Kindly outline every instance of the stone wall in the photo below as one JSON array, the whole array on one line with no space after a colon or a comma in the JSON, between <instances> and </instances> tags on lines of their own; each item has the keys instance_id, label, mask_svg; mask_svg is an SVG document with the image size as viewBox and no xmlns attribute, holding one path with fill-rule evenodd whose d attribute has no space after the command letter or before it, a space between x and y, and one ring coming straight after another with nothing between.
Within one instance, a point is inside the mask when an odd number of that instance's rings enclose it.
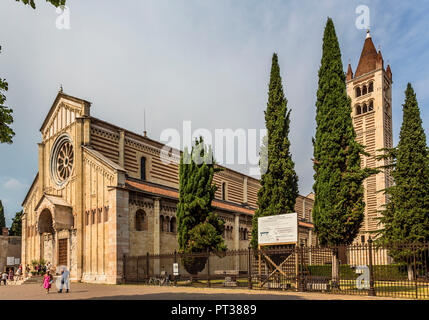
<instances>
[{"instance_id":1,"label":"stone wall","mask_svg":"<svg viewBox=\"0 0 429 320\"><path fill-rule=\"evenodd\" d=\"M4 271L6 269L7 265L7 257L21 258L21 237L11 236L0 236L0 271Z\"/></svg>"}]
</instances>

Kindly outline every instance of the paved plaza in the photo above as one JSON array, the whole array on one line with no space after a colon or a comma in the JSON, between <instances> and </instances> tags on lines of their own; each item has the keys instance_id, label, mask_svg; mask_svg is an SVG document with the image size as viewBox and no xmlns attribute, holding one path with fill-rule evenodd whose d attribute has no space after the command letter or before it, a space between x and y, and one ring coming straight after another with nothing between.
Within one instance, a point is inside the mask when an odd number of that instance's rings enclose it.
<instances>
[{"instance_id":1,"label":"paved plaza","mask_svg":"<svg viewBox=\"0 0 429 320\"><path fill-rule=\"evenodd\" d=\"M47 295L41 284L32 284L0 286L0 300L51 300L84 299L133 300L384 300L387 298L376 297L345 295L339 295L315 293L306 293L274 291L238 289L198 288L186 287L168 287L133 285L109 285L77 283L72 283L70 293L63 293L59 294L54 286L49 294Z\"/></svg>"}]
</instances>

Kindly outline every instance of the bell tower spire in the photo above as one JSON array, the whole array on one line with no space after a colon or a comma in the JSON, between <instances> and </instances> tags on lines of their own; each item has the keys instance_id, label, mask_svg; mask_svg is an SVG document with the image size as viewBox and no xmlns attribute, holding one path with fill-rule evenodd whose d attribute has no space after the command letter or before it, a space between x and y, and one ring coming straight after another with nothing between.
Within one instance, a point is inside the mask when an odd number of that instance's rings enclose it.
<instances>
[{"instance_id":1,"label":"bell tower spire","mask_svg":"<svg viewBox=\"0 0 429 320\"><path fill-rule=\"evenodd\" d=\"M376 168L387 164L387 160L376 160L377 150L393 147L392 122L392 98L391 94L392 80L392 72L389 64L384 70L383 58L379 47L378 53L368 28L359 62L353 77L350 63L346 76L347 93L352 102L352 115L357 141L364 146L369 156L361 156L362 167ZM383 227L378 224L379 212L387 202L386 195L379 191L391 186L393 181L388 172L381 172L367 178L364 182L365 217L358 238L359 242L367 240L371 232L376 231Z\"/></svg>"}]
</instances>

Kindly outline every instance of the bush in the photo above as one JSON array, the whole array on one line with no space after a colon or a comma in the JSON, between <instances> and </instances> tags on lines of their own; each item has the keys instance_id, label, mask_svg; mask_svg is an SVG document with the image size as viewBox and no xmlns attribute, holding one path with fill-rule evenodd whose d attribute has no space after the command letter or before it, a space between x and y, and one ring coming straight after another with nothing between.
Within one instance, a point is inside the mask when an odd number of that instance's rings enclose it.
<instances>
[{"instance_id":1,"label":"bush","mask_svg":"<svg viewBox=\"0 0 429 320\"><path fill-rule=\"evenodd\" d=\"M407 264L391 264L389 265L374 265L373 270L374 280L392 280L407 279L408 276L407 271ZM330 278L332 275L332 265L311 265L306 268L311 276L317 276ZM345 279L355 279L359 276L354 268L349 265L340 265L340 278Z\"/></svg>"}]
</instances>

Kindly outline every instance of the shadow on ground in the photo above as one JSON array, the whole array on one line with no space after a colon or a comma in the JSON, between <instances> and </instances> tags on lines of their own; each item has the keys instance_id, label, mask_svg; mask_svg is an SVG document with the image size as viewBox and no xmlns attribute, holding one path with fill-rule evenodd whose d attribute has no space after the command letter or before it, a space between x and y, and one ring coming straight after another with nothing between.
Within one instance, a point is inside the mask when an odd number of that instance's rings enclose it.
<instances>
[{"instance_id":1,"label":"shadow on ground","mask_svg":"<svg viewBox=\"0 0 429 320\"><path fill-rule=\"evenodd\" d=\"M237 294L221 293L217 294L211 293L207 294L201 293L195 293L174 292L170 293L162 293L144 294L122 295L107 296L99 297L87 298L84 300L307 300L305 298L293 295L284 295L256 294L242 294L244 293Z\"/></svg>"}]
</instances>

